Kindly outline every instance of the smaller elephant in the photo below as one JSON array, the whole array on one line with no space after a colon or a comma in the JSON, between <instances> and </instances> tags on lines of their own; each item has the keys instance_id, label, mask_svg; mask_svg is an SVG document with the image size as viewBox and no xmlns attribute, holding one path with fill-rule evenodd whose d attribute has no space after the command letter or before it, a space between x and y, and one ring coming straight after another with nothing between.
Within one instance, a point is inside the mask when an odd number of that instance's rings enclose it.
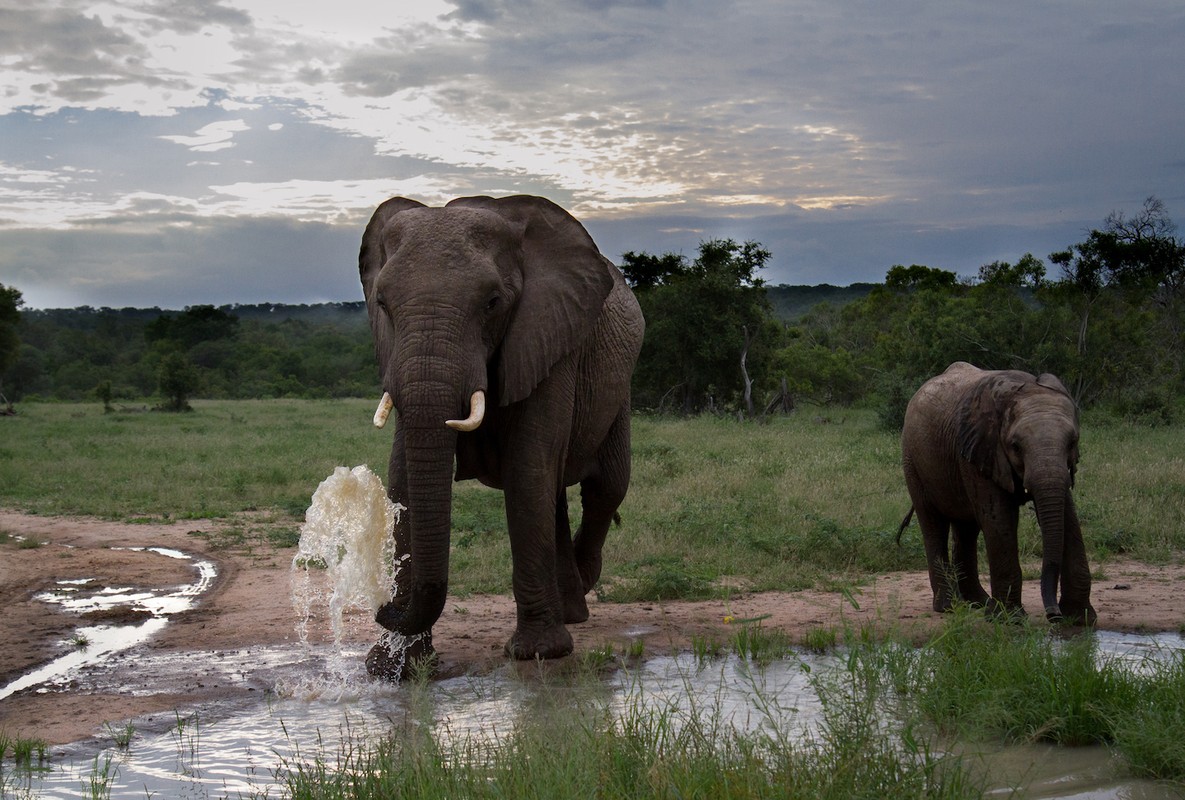
<instances>
[{"instance_id":1,"label":"smaller elephant","mask_svg":"<svg viewBox=\"0 0 1185 800\"><path fill-rule=\"evenodd\" d=\"M1042 538L1041 596L1047 619L1094 626L1098 616L1090 603L1091 578L1082 535L1071 492L1079 455L1079 424L1076 406L1061 382L1051 374L1036 376L1015 370L989 371L958 361L924 384L908 403L902 435L904 473L913 507L900 526L898 539L915 511L923 535L935 611L948 611L956 597L988 608L989 612L1024 613L1021 598L1022 577L1018 554L1017 531L1020 506L1033 501ZM979 531L983 531L992 592L990 598L980 583L977 559ZM954 533L953 561L947 547L952 527Z\"/></svg>"}]
</instances>

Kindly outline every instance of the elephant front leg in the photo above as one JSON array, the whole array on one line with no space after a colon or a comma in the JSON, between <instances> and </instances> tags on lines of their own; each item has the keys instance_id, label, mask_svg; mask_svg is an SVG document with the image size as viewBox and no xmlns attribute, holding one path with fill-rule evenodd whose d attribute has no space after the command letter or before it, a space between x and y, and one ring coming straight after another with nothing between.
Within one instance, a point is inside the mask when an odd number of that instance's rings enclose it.
<instances>
[{"instance_id":1,"label":"elephant front leg","mask_svg":"<svg viewBox=\"0 0 1185 800\"><path fill-rule=\"evenodd\" d=\"M1022 574L1019 557L1017 528L1019 520L1019 506L1005 500L988 506L989 513L981 521L983 529L989 570L992 601L987 610L993 616L1009 616L1022 617L1026 615L1022 600Z\"/></svg>"},{"instance_id":2,"label":"elephant front leg","mask_svg":"<svg viewBox=\"0 0 1185 800\"><path fill-rule=\"evenodd\" d=\"M1064 620L1070 624L1093 626L1097 623L1097 614L1090 602L1091 576L1080 526L1072 499L1066 503L1063 554L1063 564L1061 578L1061 593L1059 604Z\"/></svg>"},{"instance_id":3,"label":"elephant front leg","mask_svg":"<svg viewBox=\"0 0 1185 800\"><path fill-rule=\"evenodd\" d=\"M548 659L561 657L573 652L573 641L564 623L556 571L556 497L553 481L546 481L546 488L506 486L506 505L513 564L512 580L517 612L516 630L503 648L509 657L522 660L538 658Z\"/></svg>"}]
</instances>

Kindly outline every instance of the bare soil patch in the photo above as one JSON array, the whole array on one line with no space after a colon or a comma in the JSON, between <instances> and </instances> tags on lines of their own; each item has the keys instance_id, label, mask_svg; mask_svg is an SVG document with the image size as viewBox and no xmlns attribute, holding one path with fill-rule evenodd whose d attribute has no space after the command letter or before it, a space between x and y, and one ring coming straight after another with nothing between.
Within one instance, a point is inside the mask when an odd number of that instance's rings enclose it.
<instances>
[{"instance_id":1,"label":"bare soil patch","mask_svg":"<svg viewBox=\"0 0 1185 800\"><path fill-rule=\"evenodd\" d=\"M213 548L209 534L219 529L221 523L189 521L167 524L133 524L89 519L38 517L0 510L0 530L11 538L0 546L0 687L69 651L73 634L81 625L136 623L123 612L98 612L86 617L34 598L62 581L89 578L108 586L154 590L193 583L193 564L161 555L117 549L132 547L160 547L178 550L217 564L218 580L193 609L170 618L168 625L141 649L185 656L298 642L291 596L291 550L238 551ZM930 609L930 590L925 572L879 575L848 598L839 592L813 591L735 594L727 600L609 604L590 599L591 620L570 628L578 653L612 643L616 650L641 639L648 655L690 649L695 639L725 642L735 633L735 620L763 617L762 625L783 629L796 641L813 628L872 625L897 628L920 637L940 619ZM63 744L103 733L106 725L146 714L167 713L269 688L257 685L220 685L181 670L148 682L138 680L113 691L89 691L80 685L42 694L28 688L0 701L0 728L10 735L41 738L51 744ZM1092 593L1100 628L1119 631L1150 632L1185 629L1185 565L1157 566L1123 561L1106 563ZM509 596L451 597L433 635L445 673L483 672L503 662L502 647L514 624L514 603ZM363 643L375 640L381 629L354 614L351 636ZM1031 605L1040 594L1034 581L1023 590ZM40 548L22 547L15 536L42 541Z\"/></svg>"}]
</instances>

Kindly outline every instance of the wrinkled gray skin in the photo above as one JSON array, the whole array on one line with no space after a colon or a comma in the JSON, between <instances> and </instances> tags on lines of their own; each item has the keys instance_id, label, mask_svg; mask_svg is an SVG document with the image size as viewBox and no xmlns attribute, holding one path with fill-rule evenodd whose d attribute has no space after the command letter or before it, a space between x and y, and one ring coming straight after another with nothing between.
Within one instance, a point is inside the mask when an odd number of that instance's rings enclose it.
<instances>
[{"instance_id":1,"label":"wrinkled gray skin","mask_svg":"<svg viewBox=\"0 0 1185 800\"><path fill-rule=\"evenodd\" d=\"M923 536L936 612L949 610L955 597L988 607L989 612L1024 613L1021 598L1022 577L1018 554L1017 529L1020 506L1033 501L1042 537L1041 597L1047 618L1078 624L1094 625L1098 617L1090 603L1091 579L1081 532L1071 493L1078 456L1079 424L1075 405L1058 378L1047 373L1037 377L1020 371L986 371L958 361L920 387L908 405L902 437L905 478ZM984 535L991 589L990 599L978 580L977 541L980 530ZM954 536L952 561L947 545L952 528Z\"/></svg>"},{"instance_id":2,"label":"wrinkled gray skin","mask_svg":"<svg viewBox=\"0 0 1185 800\"><path fill-rule=\"evenodd\" d=\"M554 658L570 653L574 644L565 624L583 622L589 614L585 596L600 577L603 539L627 490L630 474L630 380L645 326L639 306L617 268L601 255L582 225L561 208L541 197L460 198L438 209L399 197L378 207L364 234L358 262L384 389L394 399L396 426L388 473L389 498L407 508L393 531L398 555L411 556L397 579L397 595L375 615L379 624L404 636L428 632L444 610L448 582L452 481L473 478L504 492L518 621L504 651L515 659ZM484 391L488 406L479 428L460 433L444 423L469 417L471 394ZM569 528L565 486L581 485L582 522L574 538Z\"/></svg>"}]
</instances>

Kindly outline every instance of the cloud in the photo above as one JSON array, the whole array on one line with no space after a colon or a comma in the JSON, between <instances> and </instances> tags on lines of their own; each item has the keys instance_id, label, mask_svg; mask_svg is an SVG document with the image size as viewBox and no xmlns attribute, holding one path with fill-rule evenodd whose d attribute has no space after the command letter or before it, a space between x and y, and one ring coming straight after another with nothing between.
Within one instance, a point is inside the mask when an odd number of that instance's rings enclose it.
<instances>
[{"instance_id":1,"label":"cloud","mask_svg":"<svg viewBox=\"0 0 1185 800\"><path fill-rule=\"evenodd\" d=\"M1066 246L1115 208L1133 207L1151 193L1185 215L1185 173L1178 132L1185 128L1184 9L1162 0L1112 4L931 4L900 6L762 0L424 0L376 5L365 0L297 4L266 0L56 0L0 10L0 280L10 280L21 261L7 246L46 248L53 236L115 259L121 251L142 265L141 280L168 267L151 263L157 236L179 245L221 247L219 258L234 258L214 233L223 227L246 255L316 231L343 243L382 198L403 193L433 204L465 194L543 193L575 212L608 250L693 251L702 236L753 237L772 249L774 280L878 279L892 263L926 263L973 272L978 263ZM89 276L113 274L88 260Z\"/></svg>"},{"instance_id":2,"label":"cloud","mask_svg":"<svg viewBox=\"0 0 1185 800\"><path fill-rule=\"evenodd\" d=\"M212 152L234 146L232 139L236 133L250 129L242 119L236 119L211 123L202 127L191 136L179 135L167 135L160 138L182 145L195 152Z\"/></svg>"}]
</instances>

